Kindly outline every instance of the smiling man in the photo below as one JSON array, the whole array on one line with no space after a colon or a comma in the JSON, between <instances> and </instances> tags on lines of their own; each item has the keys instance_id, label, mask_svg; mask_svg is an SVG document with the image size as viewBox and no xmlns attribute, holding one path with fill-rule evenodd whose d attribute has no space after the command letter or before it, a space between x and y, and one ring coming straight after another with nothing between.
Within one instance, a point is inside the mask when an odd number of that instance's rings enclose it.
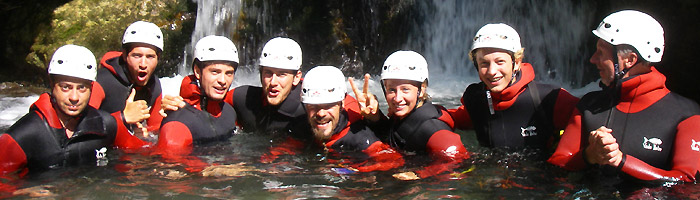
<instances>
[{"instance_id":1,"label":"smiling man","mask_svg":"<svg viewBox=\"0 0 700 200\"><path fill-rule=\"evenodd\" d=\"M547 150L553 149L555 142L559 137L560 130L564 129L578 99L560 87L535 81L535 73L531 64L523 62L525 48L522 47L520 37L516 30L506 24L486 24L475 34L469 56L475 67L481 82L472 84L467 87L462 95L460 108L448 110L455 121L455 129L473 129L481 146L489 147L514 149L531 148Z\"/></svg>"},{"instance_id":2,"label":"smiling man","mask_svg":"<svg viewBox=\"0 0 700 200\"><path fill-rule=\"evenodd\" d=\"M180 95L187 104L183 108L168 113L162 123L157 148L161 150L171 151L186 150L194 144L199 144L229 139L236 129L236 114L232 106L223 101L226 94L234 79L234 74L239 62L237 49L233 42L222 36L208 36L199 40L195 46L193 66L194 74L184 78L180 89Z\"/></svg>"},{"instance_id":3,"label":"smiling man","mask_svg":"<svg viewBox=\"0 0 700 200\"><path fill-rule=\"evenodd\" d=\"M118 146L128 148L139 148L150 144L147 140L149 136L149 131L154 131L159 128L163 117L159 114L161 103L161 86L158 78L153 73L157 66L159 58L163 50L163 35L159 27L152 23L143 21L138 21L131 24L125 31L122 42L122 52L113 51L106 53L100 62L102 66L98 71L90 102L90 106L112 113L118 113L121 119L120 129L128 129L134 137L121 137L115 142ZM135 98L127 98L133 96Z\"/></svg>"},{"instance_id":4,"label":"smiling man","mask_svg":"<svg viewBox=\"0 0 700 200\"><path fill-rule=\"evenodd\" d=\"M92 89L92 84L95 79L97 65L94 56L91 51L84 47L73 45L65 45L58 49L53 55L48 68L48 72L50 76L50 93L44 93L39 98L30 108L30 112L19 120L4 134L0 134L0 175L24 169L31 171L38 171L65 166L88 164L102 166L107 165L106 150L111 147L117 133L117 123L114 117L103 111L98 110L88 105Z\"/></svg>"}]
</instances>

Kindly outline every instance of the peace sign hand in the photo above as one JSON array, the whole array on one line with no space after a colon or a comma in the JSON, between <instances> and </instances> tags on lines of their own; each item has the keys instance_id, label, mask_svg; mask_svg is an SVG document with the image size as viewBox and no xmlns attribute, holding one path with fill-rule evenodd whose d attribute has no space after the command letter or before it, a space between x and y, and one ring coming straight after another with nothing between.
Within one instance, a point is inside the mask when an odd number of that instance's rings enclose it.
<instances>
[{"instance_id":1,"label":"peace sign hand","mask_svg":"<svg viewBox=\"0 0 700 200\"><path fill-rule=\"evenodd\" d=\"M361 91L356 87L354 83L354 79L351 77L348 79L357 100L362 114L364 118L372 122L375 122L379 120L379 114L377 113L378 109L378 102L376 96L369 92L369 80L370 76L368 73L364 75L364 81L363 90Z\"/></svg>"}]
</instances>

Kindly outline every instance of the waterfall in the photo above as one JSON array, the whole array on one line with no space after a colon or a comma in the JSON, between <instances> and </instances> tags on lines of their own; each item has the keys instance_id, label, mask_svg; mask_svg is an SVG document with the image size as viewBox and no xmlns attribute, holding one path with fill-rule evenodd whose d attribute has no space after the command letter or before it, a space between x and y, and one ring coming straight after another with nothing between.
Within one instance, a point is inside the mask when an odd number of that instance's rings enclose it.
<instances>
[{"instance_id":1,"label":"waterfall","mask_svg":"<svg viewBox=\"0 0 700 200\"><path fill-rule=\"evenodd\" d=\"M197 14L194 31L193 31L190 44L184 49L184 58L183 62L180 66L179 71L179 75L186 75L191 74L191 64L193 60L191 53L197 41L202 38L209 35L215 35L224 36L231 39L234 33L234 29L231 27L236 27L238 15L241 5L241 0L192 0L198 4Z\"/></svg>"},{"instance_id":2,"label":"waterfall","mask_svg":"<svg viewBox=\"0 0 700 200\"><path fill-rule=\"evenodd\" d=\"M584 1L510 0L478 1L463 1L437 0L435 1L420 1L416 2L424 21L415 27L408 40L406 46L415 49L426 57L429 63L431 80L439 79L449 86L462 82L478 82L478 76L467 54L471 47L471 40L479 28L488 23L505 23L515 28L520 35L525 52L524 62L532 63L535 69L537 80L558 84L565 88L580 87L590 81L581 76L588 62L588 56L593 50L590 43L591 29L595 27L593 16L595 9L593 2Z\"/></svg>"}]
</instances>

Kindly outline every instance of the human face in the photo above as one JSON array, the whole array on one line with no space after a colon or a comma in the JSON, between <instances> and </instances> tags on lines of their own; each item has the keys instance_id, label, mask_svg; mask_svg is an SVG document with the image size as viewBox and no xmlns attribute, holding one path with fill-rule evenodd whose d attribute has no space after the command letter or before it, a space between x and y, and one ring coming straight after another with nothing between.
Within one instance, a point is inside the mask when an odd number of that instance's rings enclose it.
<instances>
[{"instance_id":1,"label":"human face","mask_svg":"<svg viewBox=\"0 0 700 200\"><path fill-rule=\"evenodd\" d=\"M261 66L261 81L265 97L267 101L270 105L276 106L282 103L287 97L290 93L294 86L295 86L300 82L302 74L299 70L290 70L267 67Z\"/></svg>"},{"instance_id":2,"label":"human face","mask_svg":"<svg viewBox=\"0 0 700 200\"><path fill-rule=\"evenodd\" d=\"M599 71L599 74L601 78L601 82L607 86L609 86L614 79L615 70L613 58L613 46L602 39L598 39L596 46L596 50L589 60L589 62L595 65Z\"/></svg>"},{"instance_id":3,"label":"human face","mask_svg":"<svg viewBox=\"0 0 700 200\"><path fill-rule=\"evenodd\" d=\"M199 66L195 66L195 75L200 81L200 85L203 92L211 99L217 101L223 100L231 84L234 79L235 68L225 63L213 63L204 67L204 69L200 69Z\"/></svg>"},{"instance_id":4,"label":"human face","mask_svg":"<svg viewBox=\"0 0 700 200\"><path fill-rule=\"evenodd\" d=\"M341 110L342 104L340 101L335 103L321 104L305 104L308 120L315 138L318 141L324 142L328 140L333 135L333 131L338 125L339 118Z\"/></svg>"},{"instance_id":5,"label":"human face","mask_svg":"<svg viewBox=\"0 0 700 200\"><path fill-rule=\"evenodd\" d=\"M519 62L516 61L515 66L512 56L504 50L495 48L481 48L476 50L475 55L475 61L477 64L477 69L480 79L491 92L502 92L513 80L513 76L514 71L519 69Z\"/></svg>"},{"instance_id":6,"label":"human face","mask_svg":"<svg viewBox=\"0 0 700 200\"><path fill-rule=\"evenodd\" d=\"M152 75L158 63L158 56L154 47L151 47L147 45L138 45L128 52L124 59L127 63L131 80L133 84L140 86L145 86L148 82Z\"/></svg>"},{"instance_id":7,"label":"human face","mask_svg":"<svg viewBox=\"0 0 700 200\"><path fill-rule=\"evenodd\" d=\"M56 108L65 116L76 117L87 107L91 91L91 81L73 77L58 75L53 75L52 77L53 81L52 94L56 102Z\"/></svg>"},{"instance_id":8,"label":"human face","mask_svg":"<svg viewBox=\"0 0 700 200\"><path fill-rule=\"evenodd\" d=\"M384 80L385 94L388 105L388 109L389 115L398 117L402 119L405 117L417 107L418 99L419 95L418 91L421 86L419 82L409 80L391 79ZM425 92L423 88L422 92Z\"/></svg>"}]
</instances>

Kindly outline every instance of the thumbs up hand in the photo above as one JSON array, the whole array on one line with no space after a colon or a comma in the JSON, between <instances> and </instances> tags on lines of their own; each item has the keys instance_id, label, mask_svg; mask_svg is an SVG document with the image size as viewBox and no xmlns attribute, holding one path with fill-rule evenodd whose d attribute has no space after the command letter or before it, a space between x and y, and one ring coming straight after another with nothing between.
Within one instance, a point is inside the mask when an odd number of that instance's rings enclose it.
<instances>
[{"instance_id":1,"label":"thumbs up hand","mask_svg":"<svg viewBox=\"0 0 700 200\"><path fill-rule=\"evenodd\" d=\"M126 104L123 112L125 121L129 124L137 123L149 118L150 116L149 108L146 101L142 100L134 101L135 93L135 89L132 89L130 94L127 100L126 99Z\"/></svg>"}]
</instances>

